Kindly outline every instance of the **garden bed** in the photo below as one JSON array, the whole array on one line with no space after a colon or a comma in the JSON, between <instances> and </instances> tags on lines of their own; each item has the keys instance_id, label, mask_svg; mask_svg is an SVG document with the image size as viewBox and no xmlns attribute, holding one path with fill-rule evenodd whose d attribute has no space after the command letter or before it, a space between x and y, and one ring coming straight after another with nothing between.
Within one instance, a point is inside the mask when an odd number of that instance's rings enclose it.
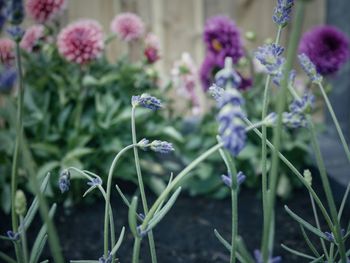
<instances>
[{"instance_id":1,"label":"garden bed","mask_svg":"<svg viewBox=\"0 0 350 263\"><path fill-rule=\"evenodd\" d=\"M158 262L163 263L216 263L229 262L229 254L218 241L215 236L213 230L217 229L228 241L230 237L230 226L231 214L230 203L229 199L217 200L200 197L192 197L182 194L173 208L155 230L155 237L157 246ZM65 209L60 205L56 215L56 222L64 254L67 259L98 259L103 251L103 217L105 205L101 200L95 203L78 205L73 208ZM276 231L276 244L283 243L290 247L300 251L305 251L306 246L297 223L287 215L282 206L286 204L296 213L302 215L305 220L314 224L313 216L308 194L303 188L295 191L289 200L278 200L276 207L276 225L279 226ZM239 195L239 230L244 239L249 250L252 251L260 246L260 241L262 224L261 201L257 190L243 188ZM118 233L123 225L127 226L127 210L121 200L116 198L114 193L113 203ZM125 241L118 253L121 263L130 262L133 242L132 234L128 231ZM281 255L284 262L303 262L277 245L275 249L275 255ZM146 263L150 262L148 246L147 242L143 242L140 262ZM1 234L10 228L10 221L1 220L0 224ZM34 224L29 237L33 237L40 226L38 219ZM1 243L2 250L12 251L12 243ZM350 219L350 210L344 209L344 223ZM149 202L154 200L154 195L149 193L150 198ZM48 249L43 258L49 258ZM132 189L129 184L122 187ZM323 231L328 231L327 227L323 227Z\"/></svg>"}]
</instances>

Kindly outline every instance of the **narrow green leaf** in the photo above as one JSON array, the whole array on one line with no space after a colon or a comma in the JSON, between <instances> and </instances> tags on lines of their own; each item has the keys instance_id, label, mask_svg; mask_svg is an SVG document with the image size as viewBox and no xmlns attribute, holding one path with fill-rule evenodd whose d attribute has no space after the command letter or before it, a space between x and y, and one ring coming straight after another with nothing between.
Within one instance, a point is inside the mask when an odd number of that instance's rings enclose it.
<instances>
[{"instance_id":1,"label":"narrow green leaf","mask_svg":"<svg viewBox=\"0 0 350 263\"><path fill-rule=\"evenodd\" d=\"M146 231L149 231L153 229L164 217L169 211L172 207L176 201L181 191L181 187L179 187L173 194L170 198L169 200L160 211L156 214L155 213L153 217L150 221L147 227Z\"/></svg>"},{"instance_id":2,"label":"narrow green leaf","mask_svg":"<svg viewBox=\"0 0 350 263\"><path fill-rule=\"evenodd\" d=\"M133 197L132 202L131 202L129 210L128 215L129 226L132 233L135 238L138 238L137 229L137 223L136 218L137 218L135 214L137 214L137 203L138 199L135 195L135 197Z\"/></svg>"},{"instance_id":3,"label":"narrow green leaf","mask_svg":"<svg viewBox=\"0 0 350 263\"><path fill-rule=\"evenodd\" d=\"M304 228L301 224L299 224L301 229L301 231L306 242L311 251L315 254L316 257L320 257L320 255L310 240Z\"/></svg>"},{"instance_id":4,"label":"narrow green leaf","mask_svg":"<svg viewBox=\"0 0 350 263\"><path fill-rule=\"evenodd\" d=\"M35 197L30 207L29 208L27 213L24 219L24 225L25 229L28 229L35 216L36 212L38 211L39 203L38 199L39 198ZM47 174L43 180L43 181L40 187L40 191L44 193L48 185L49 180L52 174L48 173Z\"/></svg>"},{"instance_id":5,"label":"narrow green leaf","mask_svg":"<svg viewBox=\"0 0 350 263\"><path fill-rule=\"evenodd\" d=\"M130 208L130 203L121 190L117 184L116 187L116 188L124 203Z\"/></svg>"},{"instance_id":6,"label":"narrow green leaf","mask_svg":"<svg viewBox=\"0 0 350 263\"><path fill-rule=\"evenodd\" d=\"M328 241L328 240L325 234L315 227L310 224L290 210L286 205L285 208L285 209L288 214L299 223L304 226L304 227L318 236Z\"/></svg>"},{"instance_id":7,"label":"narrow green leaf","mask_svg":"<svg viewBox=\"0 0 350 263\"><path fill-rule=\"evenodd\" d=\"M0 252L0 259L1 259L8 263L16 263L16 261L4 253L2 252Z\"/></svg>"},{"instance_id":8,"label":"narrow green leaf","mask_svg":"<svg viewBox=\"0 0 350 263\"><path fill-rule=\"evenodd\" d=\"M119 238L117 242L113 248L111 252L112 257L114 255L115 255L122 243L124 237L125 231L125 227L123 227L120 234Z\"/></svg>"},{"instance_id":9,"label":"narrow green leaf","mask_svg":"<svg viewBox=\"0 0 350 263\"><path fill-rule=\"evenodd\" d=\"M347 187L341 203L341 204L338 214L338 220L340 220L342 215L343 210L345 206L346 202L347 201L350 189L350 181Z\"/></svg>"},{"instance_id":10,"label":"narrow green leaf","mask_svg":"<svg viewBox=\"0 0 350 263\"><path fill-rule=\"evenodd\" d=\"M44 224L39 231L39 232L34 242L31 253L29 262L31 263L35 263L38 262L39 259L47 240L47 228L46 224ZM52 218L53 218L54 214L55 214L57 206L56 204L53 204L49 212L49 217Z\"/></svg>"},{"instance_id":11,"label":"narrow green leaf","mask_svg":"<svg viewBox=\"0 0 350 263\"><path fill-rule=\"evenodd\" d=\"M282 248L295 255L301 257L306 258L311 260L315 260L316 258L307 254L300 252L296 250L292 249L288 247L283 244L281 244Z\"/></svg>"},{"instance_id":12,"label":"narrow green leaf","mask_svg":"<svg viewBox=\"0 0 350 263\"><path fill-rule=\"evenodd\" d=\"M215 235L218 239L221 244L223 244L226 249L230 252L231 250L231 246L219 233L216 229L214 229L214 233ZM236 254L238 260L243 263L246 263L250 262L250 261L243 258L240 253L237 252L237 256Z\"/></svg>"},{"instance_id":13,"label":"narrow green leaf","mask_svg":"<svg viewBox=\"0 0 350 263\"><path fill-rule=\"evenodd\" d=\"M314 259L316 260L314 260L309 263L315 263L322 262L324 257L324 255L320 256L321 257Z\"/></svg>"}]
</instances>

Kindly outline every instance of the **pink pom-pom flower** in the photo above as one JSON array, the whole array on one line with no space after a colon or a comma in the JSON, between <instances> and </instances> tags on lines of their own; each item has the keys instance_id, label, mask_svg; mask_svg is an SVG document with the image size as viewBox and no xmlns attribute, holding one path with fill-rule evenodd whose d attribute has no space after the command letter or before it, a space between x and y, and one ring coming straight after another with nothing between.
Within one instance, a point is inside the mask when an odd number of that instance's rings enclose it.
<instances>
[{"instance_id":1,"label":"pink pom-pom flower","mask_svg":"<svg viewBox=\"0 0 350 263\"><path fill-rule=\"evenodd\" d=\"M53 19L59 15L64 9L66 6L66 0L27 0L26 5L26 11L36 22L40 23L44 23L49 21Z\"/></svg>"},{"instance_id":2,"label":"pink pom-pom flower","mask_svg":"<svg viewBox=\"0 0 350 263\"><path fill-rule=\"evenodd\" d=\"M45 27L42 25L36 25L29 27L25 32L25 33L20 43L21 48L27 51L28 52L32 52L36 51L37 48L40 43L40 41L44 40L45 36Z\"/></svg>"},{"instance_id":3,"label":"pink pom-pom flower","mask_svg":"<svg viewBox=\"0 0 350 263\"><path fill-rule=\"evenodd\" d=\"M10 66L13 64L15 57L14 51L15 43L11 39L3 38L5 39L0 39L0 58L1 64L6 66Z\"/></svg>"},{"instance_id":4,"label":"pink pom-pom flower","mask_svg":"<svg viewBox=\"0 0 350 263\"><path fill-rule=\"evenodd\" d=\"M116 16L112 21L110 27L111 31L115 33L123 40L127 42L135 40L140 38L144 35L145 27L144 23L140 17L135 14L131 13L123 13L121 14Z\"/></svg>"},{"instance_id":5,"label":"pink pom-pom flower","mask_svg":"<svg viewBox=\"0 0 350 263\"><path fill-rule=\"evenodd\" d=\"M103 33L101 25L95 20L83 20L75 22L62 29L58 36L57 42L59 53L69 61L79 64L85 64L100 57L104 48Z\"/></svg>"},{"instance_id":6,"label":"pink pom-pom flower","mask_svg":"<svg viewBox=\"0 0 350 263\"><path fill-rule=\"evenodd\" d=\"M160 57L159 53L160 47L159 39L158 38L155 34L151 33L148 33L144 40L145 44L144 54L146 58L148 63L152 64L156 62Z\"/></svg>"}]
</instances>

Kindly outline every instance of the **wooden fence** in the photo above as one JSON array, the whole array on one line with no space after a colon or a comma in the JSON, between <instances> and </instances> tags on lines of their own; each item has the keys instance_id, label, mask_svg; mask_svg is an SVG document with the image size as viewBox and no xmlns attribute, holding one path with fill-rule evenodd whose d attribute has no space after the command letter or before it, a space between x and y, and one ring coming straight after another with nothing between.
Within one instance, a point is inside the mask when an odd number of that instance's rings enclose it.
<instances>
[{"instance_id":1,"label":"wooden fence","mask_svg":"<svg viewBox=\"0 0 350 263\"><path fill-rule=\"evenodd\" d=\"M204 24L206 19L214 15L221 14L227 15L235 20L238 26L243 30L251 30L257 32L257 45L260 45L265 38L274 36L276 28L271 19L272 13L277 0L68 0L69 4L65 15L64 24L79 18L93 18L99 20L108 33L110 22L116 14L127 11L134 12L140 15L147 25L147 30L155 32L160 37L162 52L162 61L160 61L158 67L165 72L169 71L174 61L185 51L189 52L194 58L197 63L201 63L204 55L204 49L202 39L202 33ZM304 26L308 28L313 25L325 22L325 0L315 0L310 3L307 11ZM108 50L109 57L113 59L123 52L123 44L115 40Z\"/></svg>"}]
</instances>

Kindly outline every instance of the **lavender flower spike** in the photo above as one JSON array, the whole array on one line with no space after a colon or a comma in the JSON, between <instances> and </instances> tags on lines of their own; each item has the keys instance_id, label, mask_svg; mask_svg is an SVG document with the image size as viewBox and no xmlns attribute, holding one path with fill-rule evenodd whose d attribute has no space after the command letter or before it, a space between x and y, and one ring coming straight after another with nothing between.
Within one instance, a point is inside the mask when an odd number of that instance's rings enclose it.
<instances>
[{"instance_id":1,"label":"lavender flower spike","mask_svg":"<svg viewBox=\"0 0 350 263\"><path fill-rule=\"evenodd\" d=\"M272 76L273 80L276 85L279 85L280 81L282 77L282 73L283 67L285 60L282 56L284 49L282 46L275 44L267 44L259 48L255 53L255 56L266 69L268 74Z\"/></svg>"},{"instance_id":2,"label":"lavender flower spike","mask_svg":"<svg viewBox=\"0 0 350 263\"><path fill-rule=\"evenodd\" d=\"M150 145L151 150L164 154L170 153L170 152L174 151L174 149L171 143L165 141L155 140L154 139Z\"/></svg>"},{"instance_id":3,"label":"lavender flower spike","mask_svg":"<svg viewBox=\"0 0 350 263\"><path fill-rule=\"evenodd\" d=\"M233 88L238 88L241 82L241 78L238 74L233 67L233 62L231 57L226 57L225 60L225 64L224 68L217 72L215 76L215 82L218 86L222 87L226 87L227 84L231 84Z\"/></svg>"},{"instance_id":4,"label":"lavender flower spike","mask_svg":"<svg viewBox=\"0 0 350 263\"><path fill-rule=\"evenodd\" d=\"M61 194L62 193L69 191L70 185L70 174L69 170L66 169L62 171L59 178L59 189L61 190Z\"/></svg>"},{"instance_id":5,"label":"lavender flower spike","mask_svg":"<svg viewBox=\"0 0 350 263\"><path fill-rule=\"evenodd\" d=\"M274 10L273 19L274 22L278 25L283 27L286 26L290 19L290 16L292 8L294 4L294 0L278 0L277 5Z\"/></svg>"},{"instance_id":6,"label":"lavender flower spike","mask_svg":"<svg viewBox=\"0 0 350 263\"><path fill-rule=\"evenodd\" d=\"M132 97L132 106L135 107L139 105L141 106L155 111L163 107L160 100L148 94L144 93L144 94Z\"/></svg>"},{"instance_id":7,"label":"lavender flower spike","mask_svg":"<svg viewBox=\"0 0 350 263\"><path fill-rule=\"evenodd\" d=\"M100 185L102 185L102 179L98 177L96 177L94 178L88 182L87 181L87 185L89 185L91 187L96 187Z\"/></svg>"},{"instance_id":8,"label":"lavender flower spike","mask_svg":"<svg viewBox=\"0 0 350 263\"><path fill-rule=\"evenodd\" d=\"M323 78L322 77L317 71L315 66L311 61L307 55L303 53L303 54L298 55L299 60L301 65L303 69L306 73L312 82L318 84L316 83L321 83Z\"/></svg>"}]
</instances>

